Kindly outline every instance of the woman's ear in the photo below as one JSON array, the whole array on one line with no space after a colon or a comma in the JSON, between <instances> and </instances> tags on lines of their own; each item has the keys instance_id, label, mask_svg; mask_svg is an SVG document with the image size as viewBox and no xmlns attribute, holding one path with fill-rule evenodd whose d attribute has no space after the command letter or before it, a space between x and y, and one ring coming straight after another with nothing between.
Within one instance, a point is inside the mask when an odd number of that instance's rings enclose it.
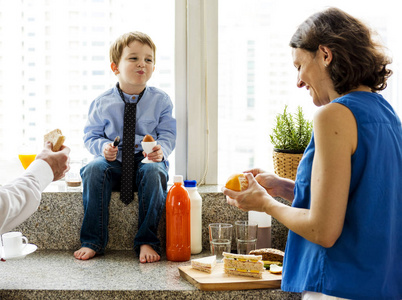
<instances>
[{"instance_id":1,"label":"woman's ear","mask_svg":"<svg viewBox=\"0 0 402 300\"><path fill-rule=\"evenodd\" d=\"M331 49L326 46L320 45L318 49L323 59L323 62L325 66L328 66L331 62L333 57Z\"/></svg>"},{"instance_id":2,"label":"woman's ear","mask_svg":"<svg viewBox=\"0 0 402 300\"><path fill-rule=\"evenodd\" d=\"M113 61L111 64L111 69L115 75L119 74L119 71L117 66Z\"/></svg>"}]
</instances>

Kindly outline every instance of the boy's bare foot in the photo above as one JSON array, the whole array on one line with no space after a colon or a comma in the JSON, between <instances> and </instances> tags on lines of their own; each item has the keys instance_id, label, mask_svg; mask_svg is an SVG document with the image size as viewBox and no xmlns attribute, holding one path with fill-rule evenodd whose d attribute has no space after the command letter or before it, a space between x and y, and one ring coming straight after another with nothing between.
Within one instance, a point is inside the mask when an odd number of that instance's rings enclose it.
<instances>
[{"instance_id":1,"label":"boy's bare foot","mask_svg":"<svg viewBox=\"0 0 402 300\"><path fill-rule=\"evenodd\" d=\"M96 253L95 251L91 249L86 247L83 247L78 250L74 252L74 257L77 259L82 260L86 260L90 259L94 257Z\"/></svg>"},{"instance_id":2,"label":"boy's bare foot","mask_svg":"<svg viewBox=\"0 0 402 300\"><path fill-rule=\"evenodd\" d=\"M146 245L140 245L140 254L139 259L141 263L145 263L156 262L160 260L160 257L158 253L149 245L144 244Z\"/></svg>"}]
</instances>

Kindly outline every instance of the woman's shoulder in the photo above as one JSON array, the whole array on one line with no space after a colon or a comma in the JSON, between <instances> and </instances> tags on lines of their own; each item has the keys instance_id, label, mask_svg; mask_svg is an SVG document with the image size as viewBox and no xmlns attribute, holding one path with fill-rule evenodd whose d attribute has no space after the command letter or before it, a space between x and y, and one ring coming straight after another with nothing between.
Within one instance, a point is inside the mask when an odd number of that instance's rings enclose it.
<instances>
[{"instance_id":1,"label":"woman's shoulder","mask_svg":"<svg viewBox=\"0 0 402 300\"><path fill-rule=\"evenodd\" d=\"M357 146L357 123L353 113L344 105L337 103L331 102L318 110L314 116L313 123L316 145L327 145L331 150L338 149L343 149L350 150L350 154L354 153Z\"/></svg>"},{"instance_id":2,"label":"woman's shoulder","mask_svg":"<svg viewBox=\"0 0 402 300\"><path fill-rule=\"evenodd\" d=\"M338 103L343 105L349 109L354 115L356 119L359 123L400 123L399 119L395 111L391 105L382 95L378 93L364 92L353 92L333 101L333 103Z\"/></svg>"},{"instance_id":3,"label":"woman's shoulder","mask_svg":"<svg viewBox=\"0 0 402 300\"><path fill-rule=\"evenodd\" d=\"M313 118L313 122L315 123L319 122L320 123L335 123L339 122L348 121L348 119L350 119L349 121L353 121L353 114L349 108L342 103L334 101L330 103L319 108L315 113ZM348 116L351 117L351 118L348 118Z\"/></svg>"}]
</instances>

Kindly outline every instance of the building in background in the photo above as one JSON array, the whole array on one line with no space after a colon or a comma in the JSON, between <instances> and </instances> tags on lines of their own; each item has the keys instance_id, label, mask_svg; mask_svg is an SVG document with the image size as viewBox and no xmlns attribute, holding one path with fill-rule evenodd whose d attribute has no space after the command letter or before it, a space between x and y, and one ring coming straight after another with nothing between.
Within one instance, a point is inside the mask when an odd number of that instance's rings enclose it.
<instances>
[{"instance_id":1,"label":"building in background","mask_svg":"<svg viewBox=\"0 0 402 300\"><path fill-rule=\"evenodd\" d=\"M274 125L276 115L282 112L286 104L291 112L296 112L297 106L301 105L305 114L311 120L316 109L307 90L296 88L297 72L293 64L289 42L298 25L313 13L332 5L340 8L366 22L378 32L382 40L393 52L394 62L391 67L395 71L389 82L389 86L382 94L402 116L402 100L400 75L402 46L396 28L402 28L402 21L397 13L396 4L388 0L381 4L388 9L378 11L378 3L371 1L365 1L363 10L360 1L348 1L314 0L304 1L302 5L295 1L256 0L248 1L246 6L243 1L219 0L219 39L218 94L219 100L218 131L218 181L223 185L229 175L257 167L273 172L272 147L269 136Z\"/></svg>"},{"instance_id":2,"label":"building in background","mask_svg":"<svg viewBox=\"0 0 402 300\"><path fill-rule=\"evenodd\" d=\"M175 84L187 84L175 81L175 0L149 0L143 1L117 0L0 0L0 165L3 170L0 174L0 185L23 171L17 157L23 145L34 153L40 150L44 133L59 127L67 137L66 143L72 149L71 158L88 159L92 157L84 147L82 138L89 105L94 98L115 84L116 80L109 67L109 46L115 38L125 32L136 30L145 32L151 36L157 46L156 69L149 84L164 89L175 102ZM247 1L219 0L218 69L218 183L224 183L229 174L257 167L272 171L272 148L269 137L277 113L282 112L285 104L294 112L299 104L310 119L316 109L305 89L297 89L296 84L297 72L292 63L291 50L288 43L297 26L311 14L324 7L334 5L366 21L379 32L381 37L388 46L394 59L393 67L394 73L387 89L383 94L402 116L401 67L402 41L399 37L402 23L396 1L383 0L379 11L377 1L365 0L363 9L360 1L334 0L308 0L301 5L295 1L253 0ZM175 156L170 155L170 178L174 174Z\"/></svg>"},{"instance_id":3,"label":"building in background","mask_svg":"<svg viewBox=\"0 0 402 300\"><path fill-rule=\"evenodd\" d=\"M139 2L128 0L113 1L105 0L77 0L61 1L39 0L22 0L14 1L0 0L0 156L4 166L11 171L1 183L18 175L22 170L16 155L22 151L31 151L36 154L43 146L43 134L58 127L67 138L65 143L71 148L71 158L89 160L93 157L84 147L82 137L89 107L93 99L116 83L116 78L110 70L109 45L120 35L129 31L142 31L150 35L157 47L156 68L150 84L166 91L174 102L174 2L157 0ZM149 18L151 13L155 16L162 16L166 22L163 27ZM174 155L170 159L174 171Z\"/></svg>"}]
</instances>

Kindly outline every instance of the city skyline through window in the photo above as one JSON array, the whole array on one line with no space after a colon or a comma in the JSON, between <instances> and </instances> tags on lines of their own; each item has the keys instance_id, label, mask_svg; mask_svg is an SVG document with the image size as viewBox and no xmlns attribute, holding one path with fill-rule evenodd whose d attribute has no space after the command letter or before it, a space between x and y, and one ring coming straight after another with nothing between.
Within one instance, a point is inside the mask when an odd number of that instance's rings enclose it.
<instances>
[{"instance_id":1,"label":"city skyline through window","mask_svg":"<svg viewBox=\"0 0 402 300\"><path fill-rule=\"evenodd\" d=\"M401 74L402 46L397 28L402 28L402 23L396 3L388 0L381 2L381 10L377 1L346 1L312 0L301 3L293 1L255 0L248 1L246 6L242 1L219 0L219 28L218 103L219 107L218 124L218 164L218 182L223 185L229 175L257 167L273 172L272 147L269 136L274 125L275 116L283 111L285 105L289 106L288 111L294 113L300 104L305 114L311 120L317 108L313 104L308 92L304 88L300 89L296 87L297 72L293 65L289 41L299 24L312 14L329 6L335 6L362 20L377 32L388 48L393 59L391 68L394 72L389 81L387 89L380 93L394 106L399 115L402 115Z\"/></svg>"},{"instance_id":2,"label":"city skyline through window","mask_svg":"<svg viewBox=\"0 0 402 300\"><path fill-rule=\"evenodd\" d=\"M93 99L114 85L117 80L110 70L109 45L118 36L126 32L136 30L149 34L156 44L156 69L149 83L167 92L177 108L177 101L192 101L192 95L188 95L188 99L175 99L175 86L187 85L191 74L187 74L187 81L175 82L175 15L175 7L178 1L154 0L141 1L77 0L61 1L37 0L10 1L0 0L0 161L3 171L0 180L0 185L18 176L23 170L18 158L18 152L22 151L24 143L30 151L37 152L41 149L44 133L59 127L67 137L66 144L72 149L71 158L87 161L93 157L84 147L82 137L89 106ZM300 105L308 118L312 118L316 109L305 89L297 89L296 84L297 73L291 59L291 50L288 43L297 26L311 14L328 6L336 6L366 22L378 32L393 58L391 68L394 72L385 91L381 93L394 107L398 114L402 114L401 74L402 46L398 33L402 23L396 1L384 0L380 10L376 1L316 0L305 1L302 6L296 1L252 0L246 2L242 1L218 0L218 64L213 67L218 69L218 105L217 128L210 128L218 131L218 184L223 184L230 174L258 166L272 172L272 148L269 137L276 114L281 112L286 104L292 112ZM170 157L170 181L175 173L175 151ZM199 159L190 155L188 160ZM183 21L179 26L186 26Z\"/></svg>"},{"instance_id":3,"label":"city skyline through window","mask_svg":"<svg viewBox=\"0 0 402 300\"><path fill-rule=\"evenodd\" d=\"M84 1L77 0L63 1L47 1L26 0L22 1L1 1L0 13L0 154L3 162L2 167L11 171L3 176L1 184L19 175L23 170L17 155L20 151L36 153L42 149L44 134L56 128L61 129L66 138L66 143L71 149L71 159L86 162L93 157L84 147L82 137L90 103L98 96L113 86L118 80L110 70L109 53L110 44L120 35L130 31L141 31L148 34L156 45L156 69L148 85L159 87L168 93L174 103L175 98L174 65L175 5L174 1L153 0L149 1ZM174 154L169 157L172 175L174 172ZM164 25L160 26L162 20Z\"/></svg>"}]
</instances>

